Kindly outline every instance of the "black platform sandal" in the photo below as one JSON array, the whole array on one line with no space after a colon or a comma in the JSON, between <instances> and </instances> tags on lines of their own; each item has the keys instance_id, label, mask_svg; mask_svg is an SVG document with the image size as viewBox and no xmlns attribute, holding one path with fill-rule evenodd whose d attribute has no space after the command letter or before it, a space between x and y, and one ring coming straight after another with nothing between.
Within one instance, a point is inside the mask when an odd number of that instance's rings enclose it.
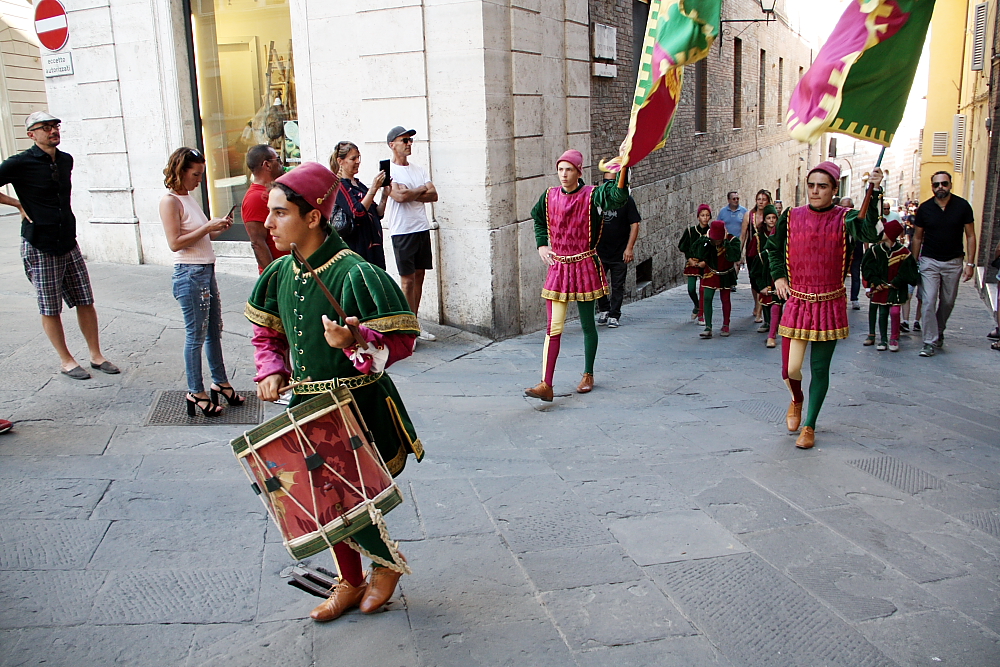
<instances>
[{"instance_id":1,"label":"black platform sandal","mask_svg":"<svg viewBox=\"0 0 1000 667\"><path fill-rule=\"evenodd\" d=\"M189 416L195 416L196 412L196 407L200 408L205 417L211 418L220 416L223 409L212 400L208 398L201 398L188 394L186 396L187 412Z\"/></svg>"},{"instance_id":2,"label":"black platform sandal","mask_svg":"<svg viewBox=\"0 0 1000 667\"><path fill-rule=\"evenodd\" d=\"M232 386L226 387L222 387L218 385L212 385L211 390L212 402L218 404L218 398L220 395L226 399L228 405L236 407L243 405L246 399L238 394Z\"/></svg>"}]
</instances>

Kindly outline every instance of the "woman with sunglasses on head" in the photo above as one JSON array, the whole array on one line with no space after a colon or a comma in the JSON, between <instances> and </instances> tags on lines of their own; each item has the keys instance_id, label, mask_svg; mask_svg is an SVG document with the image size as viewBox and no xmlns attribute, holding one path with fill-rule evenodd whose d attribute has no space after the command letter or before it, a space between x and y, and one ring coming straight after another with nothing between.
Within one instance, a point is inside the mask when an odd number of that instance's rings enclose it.
<instances>
[{"instance_id":1,"label":"woman with sunglasses on head","mask_svg":"<svg viewBox=\"0 0 1000 667\"><path fill-rule=\"evenodd\" d=\"M160 201L159 211L168 245L174 253L173 294L181 305L186 329L184 354L188 388L186 399L188 416L194 416L197 408L207 417L218 417L223 410L218 404L218 395L222 395L232 407L242 405L245 399L239 396L228 381L223 359L221 341L222 327L221 304L214 270L215 256L210 242L232 226L230 217L209 219L190 193L201 183L205 169L205 158L198 150L181 147L172 153L164 170L164 183L168 191ZM202 374L202 347L208 360L212 378L211 397L205 392Z\"/></svg>"},{"instance_id":2,"label":"woman with sunglasses on head","mask_svg":"<svg viewBox=\"0 0 1000 667\"><path fill-rule=\"evenodd\" d=\"M357 177L361 162L361 155L357 145L349 141L340 141L335 147L330 157L330 169L339 177L342 186L337 197L333 223L336 230L351 249L367 261L385 270L385 261L381 220L385 212L388 190L382 186L386 175L381 171L377 172L370 187L365 186ZM382 190L379 203L375 205L375 195Z\"/></svg>"}]
</instances>

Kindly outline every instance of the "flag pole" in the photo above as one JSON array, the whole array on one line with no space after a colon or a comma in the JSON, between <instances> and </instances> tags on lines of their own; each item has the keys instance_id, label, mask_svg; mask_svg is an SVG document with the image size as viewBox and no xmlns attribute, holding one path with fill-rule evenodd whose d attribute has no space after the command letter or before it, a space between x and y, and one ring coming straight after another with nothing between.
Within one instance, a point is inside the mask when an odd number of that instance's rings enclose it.
<instances>
[{"instance_id":1,"label":"flag pole","mask_svg":"<svg viewBox=\"0 0 1000 667\"><path fill-rule=\"evenodd\" d=\"M860 208L858 216L861 219L865 219L867 212L873 192L874 186L870 179L869 180L864 198ZM884 145L881 150L875 166L876 169L880 167L886 148Z\"/></svg>"}]
</instances>

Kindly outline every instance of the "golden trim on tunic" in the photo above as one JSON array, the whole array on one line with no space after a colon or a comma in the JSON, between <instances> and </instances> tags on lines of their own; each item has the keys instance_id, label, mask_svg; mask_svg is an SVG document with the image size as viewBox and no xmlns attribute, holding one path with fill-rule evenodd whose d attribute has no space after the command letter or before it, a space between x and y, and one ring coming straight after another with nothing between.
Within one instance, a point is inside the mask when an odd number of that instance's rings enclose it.
<instances>
[{"instance_id":1,"label":"golden trim on tunic","mask_svg":"<svg viewBox=\"0 0 1000 667\"><path fill-rule=\"evenodd\" d=\"M378 373L367 375L362 375L346 378L335 378L327 381L311 382L304 382L294 387L293 392L300 395L326 393L331 391L335 391L339 388L356 389L372 384L380 380L384 375L384 371Z\"/></svg>"},{"instance_id":2,"label":"golden trim on tunic","mask_svg":"<svg viewBox=\"0 0 1000 667\"><path fill-rule=\"evenodd\" d=\"M566 264L575 263L597 255L596 249L591 249L571 256L563 256L552 254L551 256L554 261Z\"/></svg>"},{"instance_id":3,"label":"golden trim on tunic","mask_svg":"<svg viewBox=\"0 0 1000 667\"><path fill-rule=\"evenodd\" d=\"M846 296L846 287L841 287L839 289L823 293L811 293L801 292L790 288L790 295L798 299L806 302L815 303L835 300L835 299Z\"/></svg>"},{"instance_id":4,"label":"golden trim on tunic","mask_svg":"<svg viewBox=\"0 0 1000 667\"><path fill-rule=\"evenodd\" d=\"M540 296L545 299L562 302L575 301L591 301L610 294L610 288L606 286L598 290L584 293L561 293L543 289Z\"/></svg>"},{"instance_id":5,"label":"golden trim on tunic","mask_svg":"<svg viewBox=\"0 0 1000 667\"><path fill-rule=\"evenodd\" d=\"M257 308L248 302L245 307L244 315L248 320L257 325L273 329L282 333L286 333L285 332L281 319L277 316Z\"/></svg>"},{"instance_id":6,"label":"golden trim on tunic","mask_svg":"<svg viewBox=\"0 0 1000 667\"><path fill-rule=\"evenodd\" d=\"M844 339L849 337L849 327L837 329L820 331L804 329L794 329L779 324L778 335L787 338L801 340L822 342L827 341Z\"/></svg>"},{"instance_id":7,"label":"golden trim on tunic","mask_svg":"<svg viewBox=\"0 0 1000 667\"><path fill-rule=\"evenodd\" d=\"M343 249L337 253L329 260L319 267L314 267L314 270L317 275L329 268L336 262L345 257L351 255L357 255L360 259L360 255L348 249ZM301 272L301 268L297 263L293 262L292 267L295 274L297 275Z\"/></svg>"},{"instance_id":8,"label":"golden trim on tunic","mask_svg":"<svg viewBox=\"0 0 1000 667\"><path fill-rule=\"evenodd\" d=\"M416 317L411 313L406 313L371 319L362 322L363 326L381 333L385 333L402 330L409 330L420 331L420 326Z\"/></svg>"}]
</instances>

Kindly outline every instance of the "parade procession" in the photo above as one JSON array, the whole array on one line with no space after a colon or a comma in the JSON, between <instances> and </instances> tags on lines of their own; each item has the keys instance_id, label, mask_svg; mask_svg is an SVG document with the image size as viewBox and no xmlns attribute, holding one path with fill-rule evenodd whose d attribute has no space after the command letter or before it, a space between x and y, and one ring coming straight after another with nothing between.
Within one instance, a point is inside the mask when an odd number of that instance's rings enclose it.
<instances>
[{"instance_id":1,"label":"parade procession","mask_svg":"<svg viewBox=\"0 0 1000 667\"><path fill-rule=\"evenodd\" d=\"M330 3L326 0L0 0L0 232L8 278L0 367L11 380L0 396L0 666L390 665L904 667L929 664L1000 665L1000 272L1000 144L991 137L1000 95L998 0L604 0Z\"/></svg>"}]
</instances>

